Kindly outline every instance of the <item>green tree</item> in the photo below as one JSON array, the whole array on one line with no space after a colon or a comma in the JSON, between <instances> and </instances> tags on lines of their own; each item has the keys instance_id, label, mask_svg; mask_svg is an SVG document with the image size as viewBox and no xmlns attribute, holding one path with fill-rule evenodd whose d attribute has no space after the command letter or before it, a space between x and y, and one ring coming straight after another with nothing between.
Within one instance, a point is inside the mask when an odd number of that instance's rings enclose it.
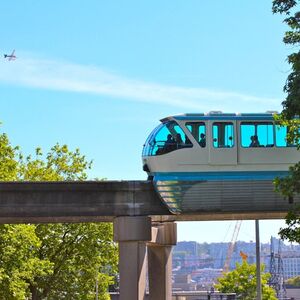
<instances>
[{"instance_id":1,"label":"green tree","mask_svg":"<svg viewBox=\"0 0 300 300\"><path fill-rule=\"evenodd\" d=\"M30 283L34 277L47 276L52 273L52 265L49 260L42 260L37 257L41 242L36 235L34 226L24 225L19 225L15 226L9 225L2 225L0 228L0 259L1 263L0 268L0 299L24 299L30 295L29 290Z\"/></svg>"},{"instance_id":2,"label":"green tree","mask_svg":"<svg viewBox=\"0 0 300 300\"><path fill-rule=\"evenodd\" d=\"M0 225L0 299L23 299L27 298L35 300L42 299L95 299L95 283L98 282L98 299L109 299L106 292L109 284L112 283L112 274L116 273L117 257L116 246L112 240L112 226L108 223L88 223L86 224L44 224ZM0 180L5 181L27 180L32 181L85 180L87 177L86 170L91 167L91 162L87 161L85 157L81 155L79 150L70 151L66 145L61 146L57 144L44 156L40 148L36 149L35 155L24 157L18 147L12 147L6 134L0 134Z\"/></svg>"},{"instance_id":3,"label":"green tree","mask_svg":"<svg viewBox=\"0 0 300 300\"><path fill-rule=\"evenodd\" d=\"M241 264L237 263L235 270L225 273L223 277L218 278L218 284L214 287L221 292L228 293L236 293L238 299L249 300L256 299L256 268L255 264L250 265L245 261ZM261 268L262 273L261 277L262 287L262 300L277 300L275 291L271 287L267 285L268 280L270 277L270 273L263 273L263 265Z\"/></svg>"},{"instance_id":4,"label":"green tree","mask_svg":"<svg viewBox=\"0 0 300 300\"><path fill-rule=\"evenodd\" d=\"M95 299L95 290L96 276L98 276L98 288L99 294L98 298L103 299L110 299L105 296L109 283L112 283L112 278L109 273L101 273L101 271L109 268L111 272L116 272L115 268L117 261L116 253L115 252L116 248L112 240L112 228L110 224L106 223L102 224L89 223L87 224L51 224L45 225L40 224L36 226L36 234L43 244L39 247L38 256L42 261L46 260L51 262L53 266L51 273L44 276L36 276L29 286L34 299Z\"/></svg>"},{"instance_id":5,"label":"green tree","mask_svg":"<svg viewBox=\"0 0 300 300\"><path fill-rule=\"evenodd\" d=\"M300 276L295 276L297 277L289 278L286 282L287 284L292 286L295 287L300 287Z\"/></svg>"},{"instance_id":6,"label":"green tree","mask_svg":"<svg viewBox=\"0 0 300 300\"><path fill-rule=\"evenodd\" d=\"M291 120L295 116L300 114L300 92L299 88L300 84L300 52L299 51L291 53L289 56L288 54L287 60L291 67L291 72L288 76L286 82L284 86L284 91L287 95L286 99L282 102L283 108L282 115L285 120ZM284 23L288 24L289 30L287 30L283 39L285 44L295 46L299 46L300 40L300 12L295 9L299 1L293 0L273 0L273 5L272 7L273 13L277 13L285 15Z\"/></svg>"},{"instance_id":7,"label":"green tree","mask_svg":"<svg viewBox=\"0 0 300 300\"><path fill-rule=\"evenodd\" d=\"M295 116L300 116L300 53L299 49L300 41L300 12L296 10L300 1L292 0L273 0L273 4L272 9L274 14L280 14L285 15L284 22L288 27L283 40L286 45L293 46L292 48L294 52L288 55L287 60L291 68L291 71L287 78L286 82L283 89L286 94L286 98L282 103L283 108L282 113L278 116L277 121L282 125L287 126L288 130L288 142L297 145L299 151L300 145L300 120ZM276 190L292 202L295 195L300 193L300 161L290 168L289 176L283 178L277 178L275 181ZM293 211L289 212L286 218L287 227L280 230L279 234L283 238L292 241L300 242L300 221L299 217L300 209L299 207Z\"/></svg>"},{"instance_id":8,"label":"green tree","mask_svg":"<svg viewBox=\"0 0 300 300\"><path fill-rule=\"evenodd\" d=\"M287 126L288 130L288 140L291 144L295 143L300 146L299 123L299 119L294 119L296 115L300 115L300 51L289 54L287 60L291 67L291 71L287 78L286 82L283 89L287 95L285 100L282 103L283 108L282 113L278 116L277 121L282 125ZM288 25L289 29L287 30L283 39L284 43L288 45L299 46L300 40L300 13L296 9L298 1L292 0L274 0L272 8L274 14L282 14L285 16L284 23ZM275 184L278 191L291 201L292 201L294 194L300 192L300 162L290 168L290 174L285 178L277 178Z\"/></svg>"}]
</instances>

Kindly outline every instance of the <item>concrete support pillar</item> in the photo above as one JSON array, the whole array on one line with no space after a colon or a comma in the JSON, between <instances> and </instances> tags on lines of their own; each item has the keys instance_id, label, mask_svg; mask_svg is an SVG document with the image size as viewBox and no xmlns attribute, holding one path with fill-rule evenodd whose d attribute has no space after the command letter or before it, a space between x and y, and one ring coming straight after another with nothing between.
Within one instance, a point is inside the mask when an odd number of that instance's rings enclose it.
<instances>
[{"instance_id":1,"label":"concrete support pillar","mask_svg":"<svg viewBox=\"0 0 300 300\"><path fill-rule=\"evenodd\" d=\"M152 228L152 238L151 242L147 244L148 248L148 266L149 288L149 300L171 300L172 298L172 246L177 244L177 228L175 223L162 223L160 224L155 224Z\"/></svg>"},{"instance_id":2,"label":"concrete support pillar","mask_svg":"<svg viewBox=\"0 0 300 300\"><path fill-rule=\"evenodd\" d=\"M172 300L172 284L171 280L172 270L172 256L171 254L172 250L172 246L148 246L148 261L149 283L149 300Z\"/></svg>"},{"instance_id":3,"label":"concrete support pillar","mask_svg":"<svg viewBox=\"0 0 300 300\"><path fill-rule=\"evenodd\" d=\"M119 242L119 263L120 285L120 300L144 300L146 292L146 242L151 240L151 217L117 217L114 221L114 240Z\"/></svg>"}]
</instances>

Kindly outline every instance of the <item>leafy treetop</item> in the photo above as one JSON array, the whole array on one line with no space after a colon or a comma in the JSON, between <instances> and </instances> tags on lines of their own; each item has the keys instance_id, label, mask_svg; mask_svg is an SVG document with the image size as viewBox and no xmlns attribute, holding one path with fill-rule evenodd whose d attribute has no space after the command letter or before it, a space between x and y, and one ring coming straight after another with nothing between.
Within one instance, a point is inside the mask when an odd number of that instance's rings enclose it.
<instances>
[{"instance_id":1,"label":"leafy treetop","mask_svg":"<svg viewBox=\"0 0 300 300\"><path fill-rule=\"evenodd\" d=\"M117 249L112 240L112 226L108 223L89 223L87 224L44 224L0 225L0 299L15 300L21 300L29 298L33 300L52 299L95 299L95 284L98 284L98 300L110 299L107 293L108 285L112 283L113 276L117 271ZM61 146L57 144L44 156L40 148L36 148L35 155L24 157L19 148L12 146L6 134L0 134L0 181L46 181L69 180L83 180L87 178L86 170L91 167L91 162L88 162L78 149L70 151L66 145Z\"/></svg>"},{"instance_id":2,"label":"leafy treetop","mask_svg":"<svg viewBox=\"0 0 300 300\"><path fill-rule=\"evenodd\" d=\"M236 263L236 269L229 272L225 273L223 277L218 278L218 284L215 285L215 288L221 292L228 293L232 292L236 293L237 299L249 300L256 299L256 268L255 264L249 264L244 260L242 264ZM261 267L262 274L261 278L262 288L262 300L276 300L276 294L274 289L267 285L268 280L270 277L270 273L263 273L264 266Z\"/></svg>"},{"instance_id":3,"label":"leafy treetop","mask_svg":"<svg viewBox=\"0 0 300 300\"><path fill-rule=\"evenodd\" d=\"M287 56L287 60L291 67L291 71L287 78L284 88L284 92L287 94L286 99L282 102L283 110L281 114L277 119L280 124L288 128L288 142L291 144L296 144L300 149L300 119L295 117L300 115L300 53L299 49L300 41L300 12L296 10L300 1L292 0L273 0L273 4L272 9L274 14L278 13L285 16L284 23L286 23L289 29L286 32L283 40L286 45L292 45L296 51ZM300 161L294 165L290 167L289 175L284 178L276 178L275 183L276 190L292 202L295 195L300 194ZM290 241L300 242L300 221L299 216L300 212L300 208L297 207L287 215L286 220L287 227L281 229L279 233L281 237Z\"/></svg>"},{"instance_id":4,"label":"leafy treetop","mask_svg":"<svg viewBox=\"0 0 300 300\"><path fill-rule=\"evenodd\" d=\"M289 54L287 60L291 67L291 72L288 77L284 86L284 90L287 94L286 99L282 102L283 108L282 114L283 118L289 120L296 116L296 115L300 115L300 88L299 90L300 82L300 51ZM284 22L288 25L289 29L285 34L283 39L284 43L288 45L299 46L300 40L300 12L294 9L297 5L299 1L291 0L274 0L272 8L273 13L277 13L286 15Z\"/></svg>"}]
</instances>

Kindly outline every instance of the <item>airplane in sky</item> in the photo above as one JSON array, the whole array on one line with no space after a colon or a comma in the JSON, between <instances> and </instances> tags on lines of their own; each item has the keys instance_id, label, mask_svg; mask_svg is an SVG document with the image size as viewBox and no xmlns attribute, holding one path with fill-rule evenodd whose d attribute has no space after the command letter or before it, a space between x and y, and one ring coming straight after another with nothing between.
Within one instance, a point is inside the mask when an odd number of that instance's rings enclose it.
<instances>
[{"instance_id":1,"label":"airplane in sky","mask_svg":"<svg viewBox=\"0 0 300 300\"><path fill-rule=\"evenodd\" d=\"M15 51L14 49L10 55L6 54L4 54L4 58L6 58L10 61L14 60L18 57L15 56Z\"/></svg>"}]
</instances>

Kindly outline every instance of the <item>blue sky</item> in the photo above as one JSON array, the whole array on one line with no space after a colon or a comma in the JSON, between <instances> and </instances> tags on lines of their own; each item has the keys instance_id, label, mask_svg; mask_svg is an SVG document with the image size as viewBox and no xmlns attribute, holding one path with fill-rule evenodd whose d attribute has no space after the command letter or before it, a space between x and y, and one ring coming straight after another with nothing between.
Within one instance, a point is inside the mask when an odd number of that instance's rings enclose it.
<instances>
[{"instance_id":1,"label":"blue sky","mask_svg":"<svg viewBox=\"0 0 300 300\"><path fill-rule=\"evenodd\" d=\"M57 142L67 144L73 149L78 147L95 163L89 177L105 177L112 180L145 179L141 164L141 149L148 135L164 116L188 112L206 112L212 110L222 110L228 112L262 112L268 110L280 110L283 97L282 87L289 71L285 56L292 50L283 45L282 39L285 28L280 17L271 14L271 1L252 0L204 1L195 0L181 1L101 1L91 0L83 2L78 0L28 1L15 0L12 4L8 1L1 3L0 20L0 52L4 54L16 49L17 60L12 62L0 58L0 73L1 103L0 118L3 124L1 130L8 133L12 143L20 145L25 153L32 153L37 145L46 151ZM202 240L222 239L221 234L205 236L203 228L210 228L214 232L221 231L213 228L225 228L228 223L198 223L179 224L179 239L185 239L193 232L195 237L189 239ZM268 221L261 224L265 234L264 241L276 232L279 222ZM245 222L241 229L240 239L250 240L251 222Z\"/></svg>"}]
</instances>

